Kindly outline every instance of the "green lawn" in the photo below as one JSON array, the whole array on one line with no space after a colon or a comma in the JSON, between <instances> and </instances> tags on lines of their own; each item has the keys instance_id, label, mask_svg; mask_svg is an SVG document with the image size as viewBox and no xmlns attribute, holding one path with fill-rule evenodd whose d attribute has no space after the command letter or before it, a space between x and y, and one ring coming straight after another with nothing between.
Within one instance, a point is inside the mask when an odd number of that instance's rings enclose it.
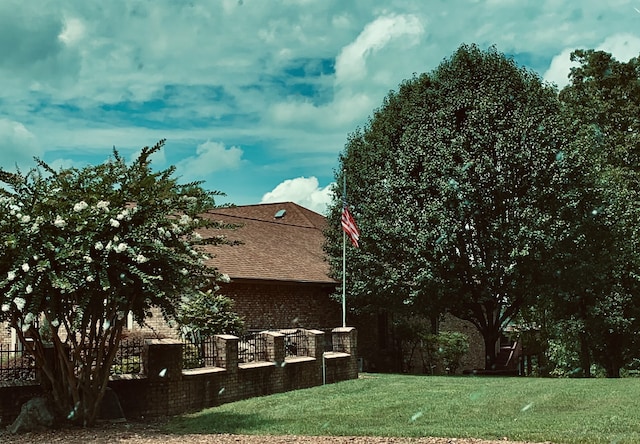
<instances>
[{"instance_id":1,"label":"green lawn","mask_svg":"<svg viewBox=\"0 0 640 444\"><path fill-rule=\"evenodd\" d=\"M504 437L515 440L548 441L559 443L640 443L640 379L566 379L414 376L378 374L362 374L361 379L236 402L173 419L168 426L169 433L299 434L304 435L360 435L410 437L431 436L500 439Z\"/></svg>"}]
</instances>

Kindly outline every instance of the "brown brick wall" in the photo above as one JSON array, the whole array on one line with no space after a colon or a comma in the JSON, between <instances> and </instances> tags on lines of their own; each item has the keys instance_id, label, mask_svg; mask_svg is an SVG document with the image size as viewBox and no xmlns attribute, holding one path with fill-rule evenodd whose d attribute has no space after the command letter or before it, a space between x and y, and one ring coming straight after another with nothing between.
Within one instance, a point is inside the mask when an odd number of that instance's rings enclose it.
<instances>
[{"instance_id":1,"label":"brown brick wall","mask_svg":"<svg viewBox=\"0 0 640 444\"><path fill-rule=\"evenodd\" d=\"M329 297L335 290L335 286L310 283L293 283L289 282L236 280L228 284L223 284L219 293L232 298L235 302L234 309L245 321L245 328L252 330L283 329L290 328L315 328L328 329L341 324L342 309L340 304ZM141 328L134 322L131 330L157 334L161 338L177 338L177 330L168 326L159 309L152 309L152 317L145 320L147 327Z\"/></svg>"},{"instance_id":2,"label":"brown brick wall","mask_svg":"<svg viewBox=\"0 0 640 444\"><path fill-rule=\"evenodd\" d=\"M468 336L469 340L469 352L462 358L459 370L460 373L466 370L483 369L485 365L485 359L484 340L476 327L471 322L463 320L454 316L447 314L444 318L440 325L440 331L446 331L459 332Z\"/></svg>"},{"instance_id":3,"label":"brown brick wall","mask_svg":"<svg viewBox=\"0 0 640 444\"><path fill-rule=\"evenodd\" d=\"M329 297L335 290L335 286L306 283L294 283L270 281L243 281L237 280L222 286L220 293L230 297L235 301L234 310L245 319L245 325L249 329L312 328L327 328L340 325L342 313L340 304Z\"/></svg>"},{"instance_id":4,"label":"brown brick wall","mask_svg":"<svg viewBox=\"0 0 640 444\"><path fill-rule=\"evenodd\" d=\"M3 346L8 346L12 345L11 342L11 328L8 323L4 322L3 322L1 323L0 324L0 344L5 345Z\"/></svg>"}]
</instances>

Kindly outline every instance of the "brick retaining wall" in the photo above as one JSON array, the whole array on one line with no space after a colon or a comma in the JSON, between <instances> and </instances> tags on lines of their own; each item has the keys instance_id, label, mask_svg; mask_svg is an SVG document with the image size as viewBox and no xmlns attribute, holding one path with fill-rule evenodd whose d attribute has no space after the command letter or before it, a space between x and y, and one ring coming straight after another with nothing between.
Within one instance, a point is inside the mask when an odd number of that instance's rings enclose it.
<instances>
[{"instance_id":1,"label":"brick retaining wall","mask_svg":"<svg viewBox=\"0 0 640 444\"><path fill-rule=\"evenodd\" d=\"M152 417L174 415L248 398L304 388L356 378L358 374L357 355L357 332L353 327L333 329L334 344L341 344L342 352L324 352L324 332L316 330L308 330L309 357L285 357L284 335L272 332L264 332L267 342L267 362L238 363L238 338L230 335L217 335L215 341L221 367L211 367L187 370L182 369L182 343L171 339L154 339L146 341L143 357L143 375L123 375L112 378L109 385L117 395L127 418ZM23 402L41 392L38 385L14 387L0 386L0 425L5 426L16 417Z\"/></svg>"}]
</instances>

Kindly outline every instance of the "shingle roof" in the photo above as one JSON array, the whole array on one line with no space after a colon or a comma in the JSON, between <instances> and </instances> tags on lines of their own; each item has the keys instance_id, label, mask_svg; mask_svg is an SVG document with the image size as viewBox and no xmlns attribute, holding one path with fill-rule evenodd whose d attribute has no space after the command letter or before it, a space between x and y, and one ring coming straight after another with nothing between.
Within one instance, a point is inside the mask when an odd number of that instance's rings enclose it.
<instances>
[{"instance_id":1,"label":"shingle roof","mask_svg":"<svg viewBox=\"0 0 640 444\"><path fill-rule=\"evenodd\" d=\"M233 278L303 282L336 283L328 276L329 266L323 251L325 217L291 202L287 202L212 209L203 216L213 220L242 225L234 230L225 230L224 235L230 240L241 241L240 245L231 246L225 245L207 247L207 252L212 258L206 263ZM280 218L274 217L279 210L285 210L284 216ZM203 232L202 236L221 234L217 232Z\"/></svg>"}]
</instances>

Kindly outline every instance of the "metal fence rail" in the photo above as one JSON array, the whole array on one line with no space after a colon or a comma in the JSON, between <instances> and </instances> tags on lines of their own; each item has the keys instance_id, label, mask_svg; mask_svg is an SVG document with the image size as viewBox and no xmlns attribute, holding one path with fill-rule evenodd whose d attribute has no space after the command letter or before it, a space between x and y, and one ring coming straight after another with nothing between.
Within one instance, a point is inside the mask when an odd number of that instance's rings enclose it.
<instances>
[{"instance_id":1,"label":"metal fence rail","mask_svg":"<svg viewBox=\"0 0 640 444\"><path fill-rule=\"evenodd\" d=\"M285 347L285 355L288 357L305 357L309 356L309 340L306 331L302 329L286 329L278 331L285 335L284 341Z\"/></svg>"},{"instance_id":2,"label":"metal fence rail","mask_svg":"<svg viewBox=\"0 0 640 444\"><path fill-rule=\"evenodd\" d=\"M201 338L203 337L194 337L187 339L183 339L183 368L188 369L208 367L218 366L222 366L218 357L217 350L215 346L215 339L212 337Z\"/></svg>"},{"instance_id":3,"label":"metal fence rail","mask_svg":"<svg viewBox=\"0 0 640 444\"><path fill-rule=\"evenodd\" d=\"M26 351L22 351L6 345L0 344L0 381L36 381L36 368L34 357Z\"/></svg>"},{"instance_id":4,"label":"metal fence rail","mask_svg":"<svg viewBox=\"0 0 640 444\"><path fill-rule=\"evenodd\" d=\"M238 362L243 363L265 361L267 361L267 348L266 339L258 332L253 332L240 337L238 344Z\"/></svg>"},{"instance_id":5,"label":"metal fence rail","mask_svg":"<svg viewBox=\"0 0 640 444\"><path fill-rule=\"evenodd\" d=\"M111 375L130 374L138 374L142 373L142 353L144 346L144 339L123 339L120 343L113 362L111 366Z\"/></svg>"}]
</instances>

